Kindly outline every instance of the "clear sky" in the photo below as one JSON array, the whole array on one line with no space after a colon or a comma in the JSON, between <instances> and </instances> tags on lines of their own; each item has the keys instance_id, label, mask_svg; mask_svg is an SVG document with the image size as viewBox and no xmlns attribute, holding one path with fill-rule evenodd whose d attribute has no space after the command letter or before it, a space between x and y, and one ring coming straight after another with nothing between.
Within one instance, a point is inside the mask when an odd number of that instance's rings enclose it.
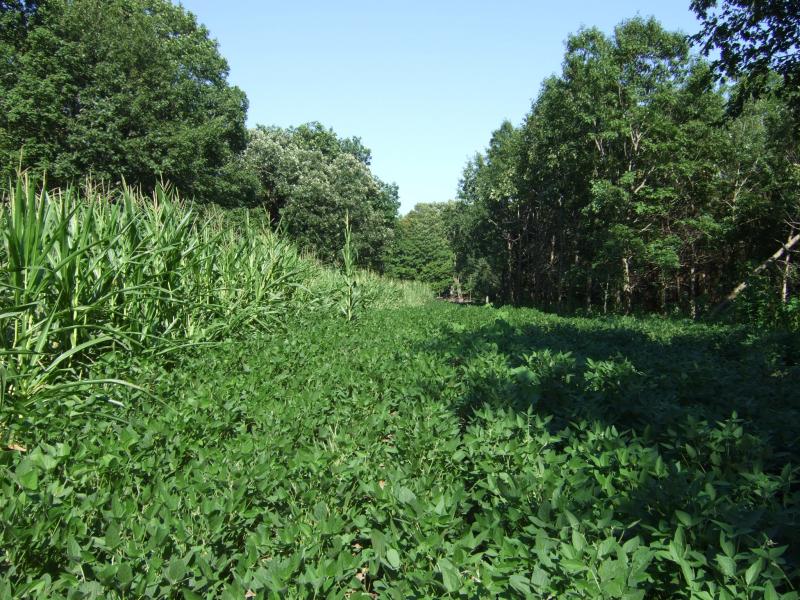
<instances>
[{"instance_id":1,"label":"clear sky","mask_svg":"<svg viewBox=\"0 0 800 600\"><path fill-rule=\"evenodd\" d=\"M444 201L454 197L465 161L487 146L491 133L505 119L520 123L545 77L560 71L566 36L584 26L596 26L610 33L616 23L634 16L656 16L666 27L694 34L699 28L686 0L542 0L408 0L401 2L393 0L182 0L182 4L207 26L230 65L230 82L244 89L249 99L248 126L259 124L288 126L316 120L343 136L359 136L373 154L372 170L382 179L399 184L403 214L419 202Z\"/></svg>"}]
</instances>

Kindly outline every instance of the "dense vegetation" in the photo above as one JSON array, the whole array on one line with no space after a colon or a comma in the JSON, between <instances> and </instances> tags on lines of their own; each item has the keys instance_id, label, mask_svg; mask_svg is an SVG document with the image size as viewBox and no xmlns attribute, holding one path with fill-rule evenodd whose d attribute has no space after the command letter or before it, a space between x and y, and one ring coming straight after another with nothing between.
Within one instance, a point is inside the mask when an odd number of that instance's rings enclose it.
<instances>
[{"instance_id":1,"label":"dense vegetation","mask_svg":"<svg viewBox=\"0 0 800 600\"><path fill-rule=\"evenodd\" d=\"M241 218L210 208L198 214L162 188L157 188L152 199L124 189L111 195L92 189L83 197L69 189L64 192L39 192L26 180L19 180L0 211L3 241L0 247L0 297L3 309L0 318L3 363L0 367L4 441L13 438L15 429L30 430L34 425L26 420L29 408L57 401L94 381L83 381L87 365L108 352L132 353L141 356L160 356L186 344L206 343L270 328L293 311L311 310L320 302L335 303L343 283L309 261L300 259L294 248L269 230L269 219L246 213ZM362 304L375 299L369 276L356 274L361 285Z\"/></svg>"},{"instance_id":2,"label":"dense vegetation","mask_svg":"<svg viewBox=\"0 0 800 600\"><path fill-rule=\"evenodd\" d=\"M379 181L369 170L371 154L358 138L341 139L317 123L286 129L259 126L249 132L245 127L247 101L243 92L227 83L228 66L206 28L198 24L194 16L168 0L0 0L0 109L0 180L7 182L21 166L56 187L82 183L86 177L112 185L123 181L150 194L164 180L176 186L185 197L229 207L262 206L269 211L274 226L281 222L300 247L330 261L341 246L341 222L349 211L362 264L380 270L385 247L390 243L399 205L397 186Z\"/></svg>"},{"instance_id":3,"label":"dense vegetation","mask_svg":"<svg viewBox=\"0 0 800 600\"><path fill-rule=\"evenodd\" d=\"M522 124L502 123L487 149L466 166L457 201L422 205L398 219L398 190L370 171L371 154L358 137L344 138L319 123L245 130L245 95L227 83L227 66L207 32L186 10L166 0L0 0L0 177L8 178L0 208L0 598L625 598L797 600L800 581L800 298L795 256L800 212L797 7L781 0L691 2L704 27L694 41L721 54L712 63L692 54L688 39L641 17L622 23L611 36L590 28L569 37L562 73L547 80ZM584 313L585 317L548 314L532 308L452 305L433 301L434 293ZM735 297L733 319L714 322L711 307ZM659 316L612 316L616 313L659 312Z\"/></svg>"},{"instance_id":4,"label":"dense vegetation","mask_svg":"<svg viewBox=\"0 0 800 600\"><path fill-rule=\"evenodd\" d=\"M704 27L692 40L641 17L620 24L611 36L589 27L568 38L562 73L546 80L522 124L504 123L492 136L489 147L466 165L457 203L398 219L398 189L370 172L371 153L358 138L343 138L316 122L289 128L259 126L245 131L246 97L227 83L228 67L208 33L190 13L166 0L41 0L14 0L0 3L0 52L8 66L0 80L0 175L9 177L22 165L58 186L81 182L84 176L111 183L124 180L149 192L164 178L189 197L226 206L262 206L300 247L334 263L343 240L340 225L349 212L360 264L407 279L423 279L442 292L561 310L675 312L695 316L709 312L744 282L750 285L737 306L741 317L797 327L800 322L797 270L790 247L752 279L752 269L783 248L797 244L800 189L797 164L800 124L797 38L800 25L793 2L691 2ZM692 53L692 41L704 52L720 52L712 63Z\"/></svg>"},{"instance_id":5,"label":"dense vegetation","mask_svg":"<svg viewBox=\"0 0 800 600\"><path fill-rule=\"evenodd\" d=\"M384 254L391 240L399 203L397 186L383 183L370 172L371 151L357 138L341 138L318 123L310 123L296 128L260 127L251 133L243 162L245 168L257 178L256 204L268 210L274 223L279 222L296 243L329 261L335 258L343 242L341 220L343 215L348 214L353 228L357 233L356 248L363 264L376 269L382 268Z\"/></svg>"},{"instance_id":6,"label":"dense vegetation","mask_svg":"<svg viewBox=\"0 0 800 600\"><path fill-rule=\"evenodd\" d=\"M756 93L763 92L773 71L785 79L784 94L792 100L792 107L796 111L800 108L798 90L800 82L800 3L796 0L726 0L722 2L715 0L691 0L691 8L701 21L702 30L691 39L699 43L706 57L713 50L720 52L714 64L718 70L734 79L742 80L747 88Z\"/></svg>"},{"instance_id":7,"label":"dense vegetation","mask_svg":"<svg viewBox=\"0 0 800 600\"><path fill-rule=\"evenodd\" d=\"M450 293L454 288L453 276L454 256L447 236L448 224L446 211L449 205L441 204L417 204L413 210L399 219L395 232L394 240L385 257L386 274L399 279L423 281L440 294Z\"/></svg>"},{"instance_id":8,"label":"dense vegetation","mask_svg":"<svg viewBox=\"0 0 800 600\"><path fill-rule=\"evenodd\" d=\"M759 263L794 238L800 213L800 182L797 169L797 132L793 113L780 93L781 79L775 74L772 91L745 101L738 110L727 106L727 98L740 90L719 88L709 65L691 54L685 36L665 31L653 20L634 19L619 26L611 37L591 28L569 37L562 75L548 79L521 126L506 123L493 134L489 149L467 165L461 187L461 199L453 216L458 232L453 242L461 281L475 279L477 290L501 301L534 304L562 309L679 311L693 316L721 301ZM798 282L788 253L771 272L773 298L787 304ZM478 276L481 266L494 276L494 281Z\"/></svg>"},{"instance_id":9,"label":"dense vegetation","mask_svg":"<svg viewBox=\"0 0 800 600\"><path fill-rule=\"evenodd\" d=\"M40 419L26 437L28 453L2 453L2 563L7 594L16 597L243 597L250 591L264 598L418 597L797 598L792 589L800 580L800 507L797 387L799 380L797 338L750 334L744 329L651 319L566 319L533 311L440 305L369 311L356 325L322 314L287 321L274 331L174 356L172 363L121 356L94 365L94 378L127 374L143 391L114 388L37 411Z\"/></svg>"},{"instance_id":10,"label":"dense vegetation","mask_svg":"<svg viewBox=\"0 0 800 600\"><path fill-rule=\"evenodd\" d=\"M3 67L0 77L0 175L5 183L20 165L46 174L51 184L61 185L90 176L105 181L125 181L152 191L161 178L166 178L188 195L207 197L239 193L236 170L229 165L246 144L245 116L247 103L244 92L227 84L228 67L208 33L190 14L167 0L13 0L0 2L0 55Z\"/></svg>"}]
</instances>

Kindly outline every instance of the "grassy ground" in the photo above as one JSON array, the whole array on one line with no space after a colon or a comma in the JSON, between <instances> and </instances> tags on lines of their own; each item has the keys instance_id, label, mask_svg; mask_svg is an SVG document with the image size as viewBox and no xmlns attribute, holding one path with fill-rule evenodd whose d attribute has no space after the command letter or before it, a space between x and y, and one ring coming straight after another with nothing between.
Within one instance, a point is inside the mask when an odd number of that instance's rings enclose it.
<instances>
[{"instance_id":1,"label":"grassy ground","mask_svg":"<svg viewBox=\"0 0 800 600\"><path fill-rule=\"evenodd\" d=\"M531 311L430 303L415 307L369 310L354 324L324 312L286 317L278 328L170 355L170 360L107 355L93 365L93 378L122 377L143 389L111 387L32 415L24 449L0 453L0 597L326 598L542 598L793 598L800 579L799 405L800 345L796 338L654 319L566 319Z\"/></svg>"}]
</instances>

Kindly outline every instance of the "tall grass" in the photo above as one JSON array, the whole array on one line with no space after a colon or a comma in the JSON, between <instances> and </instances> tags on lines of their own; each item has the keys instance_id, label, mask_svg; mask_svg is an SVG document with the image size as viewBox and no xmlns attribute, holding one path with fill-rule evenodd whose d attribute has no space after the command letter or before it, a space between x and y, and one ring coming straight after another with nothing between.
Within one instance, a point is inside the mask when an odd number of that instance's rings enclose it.
<instances>
[{"instance_id":1,"label":"tall grass","mask_svg":"<svg viewBox=\"0 0 800 600\"><path fill-rule=\"evenodd\" d=\"M4 194L0 208L0 433L6 439L32 406L58 398L85 385L126 382L88 379L89 368L100 353L113 349L141 353L161 353L180 345L219 339L243 331L267 327L293 306L295 294L308 274L307 263L299 258L294 248L257 222L236 228L227 227L221 210L204 211L202 216L180 201L169 188L160 187L148 198L131 189L108 191L89 186L84 190L45 191L23 176Z\"/></svg>"}]
</instances>

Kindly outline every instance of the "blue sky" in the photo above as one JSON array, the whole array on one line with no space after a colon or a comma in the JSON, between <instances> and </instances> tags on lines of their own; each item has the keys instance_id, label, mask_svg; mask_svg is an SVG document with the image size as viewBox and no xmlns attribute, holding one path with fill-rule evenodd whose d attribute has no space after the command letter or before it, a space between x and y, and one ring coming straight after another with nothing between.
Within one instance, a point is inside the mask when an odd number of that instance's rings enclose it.
<instances>
[{"instance_id":1,"label":"blue sky","mask_svg":"<svg viewBox=\"0 0 800 600\"><path fill-rule=\"evenodd\" d=\"M566 36L584 26L596 26L609 33L619 21L638 15L657 17L666 27L694 34L699 27L688 7L690 0L563 0L556 2L512 0L479 1L465 0L392 1L254 0L182 0L182 4L208 27L230 65L230 82L244 89L250 101L248 126L258 124L288 126L317 120L344 136L359 136L373 152L373 170L381 179L399 184L403 214L419 202L444 201L454 197L465 161L487 145L492 131L506 118L518 124L530 107L544 78L560 70Z\"/></svg>"}]
</instances>

